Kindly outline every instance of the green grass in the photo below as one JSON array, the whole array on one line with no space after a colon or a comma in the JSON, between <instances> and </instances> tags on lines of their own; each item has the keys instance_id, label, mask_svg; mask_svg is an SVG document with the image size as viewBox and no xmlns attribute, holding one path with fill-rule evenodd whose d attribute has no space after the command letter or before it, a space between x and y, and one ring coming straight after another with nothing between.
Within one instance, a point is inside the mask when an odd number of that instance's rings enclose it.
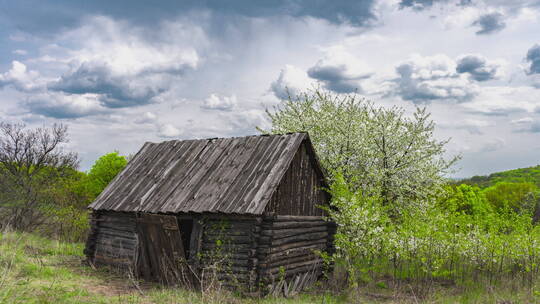
<instances>
[{"instance_id":1,"label":"green grass","mask_svg":"<svg viewBox=\"0 0 540 304\"><path fill-rule=\"evenodd\" d=\"M93 269L83 263L83 244L75 243L65 243L51 240L32 234L9 232L0 234L0 303L52 303L56 304L71 303L131 303L135 304L166 303L205 303L216 304L220 303L241 304L261 303L266 304L298 304L319 303L329 304L352 303L540 303L540 289L521 289L519 285L506 284L494 287L476 286L467 289L454 287L435 287L426 298L420 300L414 292L414 288L401 284L399 288L393 288L392 282L373 282L361 288L339 294L333 293L321 282L310 291L289 299L281 298L247 298L224 291L215 291L203 293L176 288L166 288L148 283L141 283L137 289L134 282L103 269Z\"/></svg>"}]
</instances>

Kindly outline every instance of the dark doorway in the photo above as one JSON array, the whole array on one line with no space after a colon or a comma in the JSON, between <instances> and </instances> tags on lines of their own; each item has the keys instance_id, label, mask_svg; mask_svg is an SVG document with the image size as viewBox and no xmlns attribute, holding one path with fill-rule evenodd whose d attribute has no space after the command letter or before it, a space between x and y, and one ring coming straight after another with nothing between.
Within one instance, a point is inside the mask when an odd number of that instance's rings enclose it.
<instances>
[{"instance_id":1,"label":"dark doorway","mask_svg":"<svg viewBox=\"0 0 540 304\"><path fill-rule=\"evenodd\" d=\"M179 218L178 223L180 229L182 240L184 251L184 256L187 258L191 257L190 256L190 244L191 236L193 229L193 220L191 219L180 219Z\"/></svg>"}]
</instances>

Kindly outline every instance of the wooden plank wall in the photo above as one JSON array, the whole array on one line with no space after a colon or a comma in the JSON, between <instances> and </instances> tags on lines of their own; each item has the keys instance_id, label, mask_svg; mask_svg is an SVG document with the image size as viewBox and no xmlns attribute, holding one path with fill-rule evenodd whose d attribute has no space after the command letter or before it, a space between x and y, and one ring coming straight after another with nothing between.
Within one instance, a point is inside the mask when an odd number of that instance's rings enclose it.
<instances>
[{"instance_id":1,"label":"wooden plank wall","mask_svg":"<svg viewBox=\"0 0 540 304\"><path fill-rule=\"evenodd\" d=\"M323 215L323 210L316 206L328 203L329 199L329 195L322 189L324 185L321 179L323 178L316 170L313 163L315 160L307 153L306 143L303 143L298 150L284 176L266 208L266 213L272 213L280 215L289 215L318 216Z\"/></svg>"},{"instance_id":2,"label":"wooden plank wall","mask_svg":"<svg viewBox=\"0 0 540 304\"><path fill-rule=\"evenodd\" d=\"M263 218L259 240L258 257L259 262L258 273L261 284L266 289L264 293L271 293L277 295L283 294L289 296L314 283L322 273L323 265L322 260L316 251L327 251L332 238L332 225L319 216L268 216Z\"/></svg>"},{"instance_id":3,"label":"wooden plank wall","mask_svg":"<svg viewBox=\"0 0 540 304\"><path fill-rule=\"evenodd\" d=\"M94 212L92 216L90 234L88 238L85 253L90 261L98 265L108 265L126 270L133 269L137 253L138 240L136 232L136 223L135 214L112 212Z\"/></svg>"},{"instance_id":4,"label":"wooden plank wall","mask_svg":"<svg viewBox=\"0 0 540 304\"><path fill-rule=\"evenodd\" d=\"M209 279L216 279L225 287L246 292L252 292L256 290L258 261L257 256L257 251L260 228L261 218L228 216L221 218L206 218L202 220L203 224L202 238L199 252L201 277L205 277Z\"/></svg>"}]
</instances>

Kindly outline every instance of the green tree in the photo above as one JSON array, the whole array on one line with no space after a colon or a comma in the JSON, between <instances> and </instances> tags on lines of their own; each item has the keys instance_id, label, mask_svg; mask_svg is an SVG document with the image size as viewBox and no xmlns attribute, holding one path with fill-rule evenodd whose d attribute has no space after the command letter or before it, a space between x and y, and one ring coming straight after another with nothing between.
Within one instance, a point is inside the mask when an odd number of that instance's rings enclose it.
<instances>
[{"instance_id":1,"label":"green tree","mask_svg":"<svg viewBox=\"0 0 540 304\"><path fill-rule=\"evenodd\" d=\"M102 156L96 161L87 175L86 181L86 185L87 189L91 195L92 200L96 198L114 178L127 164L127 160L125 156L118 155L118 152L112 152Z\"/></svg>"},{"instance_id":2,"label":"green tree","mask_svg":"<svg viewBox=\"0 0 540 304\"><path fill-rule=\"evenodd\" d=\"M376 107L370 102L356 94L340 95L316 88L285 100L272 111L267 110L267 114L272 123L271 130L260 130L264 133L308 132L323 166L332 178L338 172L342 173L348 183L353 186L353 191L360 190L367 195L380 195L383 205L393 207L389 210L400 213L401 207L433 201L442 193L445 182L443 175L448 172L458 157L447 160L443 157L447 141L434 140L433 132L435 126L425 108L418 108L410 118L401 107L388 108Z\"/></svg>"},{"instance_id":3,"label":"green tree","mask_svg":"<svg viewBox=\"0 0 540 304\"><path fill-rule=\"evenodd\" d=\"M483 190L487 199L496 210L501 211L512 210L516 212L531 212L534 210L538 197L537 193L538 189L535 184L529 183L522 183L500 182Z\"/></svg>"}]
</instances>

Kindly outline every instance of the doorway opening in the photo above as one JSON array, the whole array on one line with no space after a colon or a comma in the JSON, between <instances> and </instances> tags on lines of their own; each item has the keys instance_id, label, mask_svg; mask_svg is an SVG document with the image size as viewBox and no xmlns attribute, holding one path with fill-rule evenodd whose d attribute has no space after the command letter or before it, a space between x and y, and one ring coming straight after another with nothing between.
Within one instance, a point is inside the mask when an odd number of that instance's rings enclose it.
<instances>
[{"instance_id":1,"label":"doorway opening","mask_svg":"<svg viewBox=\"0 0 540 304\"><path fill-rule=\"evenodd\" d=\"M183 244L184 252L187 261L190 257L190 244L191 236L193 228L193 220L191 219L179 219L178 222L179 227L181 234Z\"/></svg>"}]
</instances>

